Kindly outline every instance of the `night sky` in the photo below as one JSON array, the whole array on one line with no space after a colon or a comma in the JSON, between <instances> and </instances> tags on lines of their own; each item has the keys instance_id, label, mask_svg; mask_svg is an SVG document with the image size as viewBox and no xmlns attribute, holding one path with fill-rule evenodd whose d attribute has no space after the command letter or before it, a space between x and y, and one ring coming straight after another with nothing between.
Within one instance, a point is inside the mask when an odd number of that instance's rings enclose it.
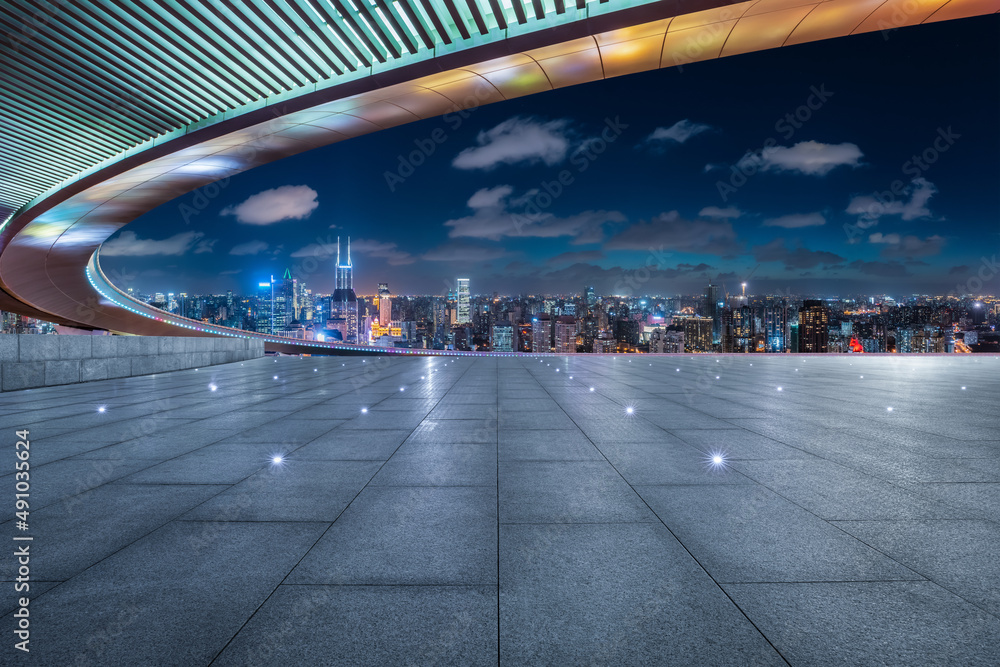
<instances>
[{"instance_id":1,"label":"night sky","mask_svg":"<svg viewBox=\"0 0 1000 667\"><path fill-rule=\"evenodd\" d=\"M1000 247L1000 39L1000 18L991 16L837 39L611 79L478 108L461 117L434 118L369 135L273 163L238 176L201 213L184 215L190 194L145 215L104 245L102 264L119 285L147 292L250 293L259 282L292 266L314 291L333 291L333 262L320 249L321 269L308 273L317 242L351 236L356 292L369 295L381 281L400 294L443 294L458 276L471 278L472 293L578 293L592 283L600 293L684 294L700 292L710 279L735 292L746 278L755 292L821 295L947 293L966 282ZM400 168L400 157L434 141L440 142L413 172Z\"/></svg>"}]
</instances>

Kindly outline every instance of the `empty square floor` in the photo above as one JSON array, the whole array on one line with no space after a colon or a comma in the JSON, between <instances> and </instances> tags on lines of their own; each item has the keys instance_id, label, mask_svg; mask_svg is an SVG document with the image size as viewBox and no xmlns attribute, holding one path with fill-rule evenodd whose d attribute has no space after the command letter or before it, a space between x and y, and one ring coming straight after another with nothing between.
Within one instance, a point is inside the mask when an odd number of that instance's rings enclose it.
<instances>
[{"instance_id":1,"label":"empty square floor","mask_svg":"<svg viewBox=\"0 0 1000 667\"><path fill-rule=\"evenodd\" d=\"M555 355L513 358L272 357L210 368L1 394L0 417L10 446L0 486L11 500L4 530L15 546L30 544L29 591L14 589L25 577L15 557L3 558L6 663L12 660L18 598L30 597L30 658L35 664L204 665L370 664L537 665L997 665L1000 656L1000 360L992 356ZM30 431L30 513L26 530L14 515L16 431Z\"/></svg>"}]
</instances>

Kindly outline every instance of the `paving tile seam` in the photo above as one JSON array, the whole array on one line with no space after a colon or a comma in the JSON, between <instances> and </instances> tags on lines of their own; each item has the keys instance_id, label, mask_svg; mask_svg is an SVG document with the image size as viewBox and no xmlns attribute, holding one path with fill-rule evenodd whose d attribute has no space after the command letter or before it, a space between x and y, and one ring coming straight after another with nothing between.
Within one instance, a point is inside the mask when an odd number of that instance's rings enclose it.
<instances>
[{"instance_id":1,"label":"paving tile seam","mask_svg":"<svg viewBox=\"0 0 1000 667\"><path fill-rule=\"evenodd\" d=\"M212 658L207 664L211 665L216 662L234 640L252 620L257 613L264 607L274 594L285 582L290 575L333 527L336 522L368 487L373 479L385 466L419 426L419 424L412 429L407 437L398 445L390 456L382 463L365 484L344 507L330 524L304 552L302 556L293 564L278 583L265 598L249 615L241 625L229 638L223 646ZM456 382L460 381L471 369L471 363L462 373ZM393 394L389 394L375 404L376 405L388 399ZM435 401L435 407L440 401L443 396ZM400 373L395 373L389 377L396 377Z\"/></svg>"},{"instance_id":2,"label":"paving tile seam","mask_svg":"<svg viewBox=\"0 0 1000 667\"><path fill-rule=\"evenodd\" d=\"M127 485L141 485L142 483L124 481L129 477L133 476L162 464L202 450L216 444L222 440L232 437L233 433L228 435L224 435L217 440L206 444L186 452L181 453L168 459L158 460L151 465L114 480L109 481L81 492L68 496L43 507L46 507L56 504L59 502L64 502L69 499L107 485L114 485L118 486ZM305 446L339 428L344 424L340 424L314 437L313 439L298 446L293 449L289 450L289 454L291 454ZM266 463L259 468L255 470L245 477L233 483L228 484L229 486L233 486L247 480L250 477L258 473L263 469L267 467ZM138 436L132 439L110 444L90 451L99 451L104 448L114 446L139 439L144 436ZM53 463L57 461L71 460L107 460L105 459L75 459L74 457L79 455L75 455L68 457L64 457L48 463ZM163 483L154 483L145 484L145 485L154 486L168 486L177 485L179 484ZM220 485L217 483L202 483L200 484L191 484L194 485L202 485L211 486ZM197 424L197 422L213 418L211 417L205 417L207 418L192 421L188 424ZM393 374L389 377L394 378L406 370L401 370ZM255 426L243 430L236 434L236 435L259 427ZM394 394L388 394L378 403L380 403ZM207 502L216 496L211 497L203 502ZM191 508L191 512L198 507L197 506ZM267 444L265 443L250 443L253 444ZM223 493L227 490L224 490L219 493ZM44 509L41 506L37 509ZM139 460L147 460L145 459L136 459ZM120 459L112 459L116 461ZM178 485L186 485L181 483Z\"/></svg>"},{"instance_id":3,"label":"paving tile seam","mask_svg":"<svg viewBox=\"0 0 1000 667\"><path fill-rule=\"evenodd\" d=\"M655 525L662 522L657 518L644 521L632 520L610 521L528 521L521 522L515 521L502 521L499 525L506 526L524 526L537 525L541 526L552 525L568 526L583 525Z\"/></svg>"},{"instance_id":4,"label":"paving tile seam","mask_svg":"<svg viewBox=\"0 0 1000 667\"><path fill-rule=\"evenodd\" d=\"M159 525L138 537L137 539L132 541L116 550L114 552L110 553L94 562L78 572L73 574L69 579L63 581L63 583L72 579L73 578L82 574L91 568L97 565L107 559L113 556L123 550L131 546L137 542L143 539L154 532L162 528L173 521L178 520L183 515L193 511L202 505L206 503L215 498L221 494L225 493L230 490L230 488L234 487L258 473L263 469L267 467L266 463L259 468L255 470L243 478L236 482L231 484L194 484L189 486L225 486L228 487L223 489L217 493L207 498L203 501L185 510L174 516L169 518ZM121 486L131 485L140 486L187 486L189 485L183 484L166 484L162 483L154 484L147 484L149 485L144 484L128 483L116 484L117 480L113 480L113 481L102 484L87 490L80 493L69 496L57 502L63 502L68 499L76 496L81 495L90 491L93 491L104 486L112 485ZM166 462L167 461L173 460L180 457L193 452L193 451L197 451L210 445L206 445L198 448L196 450L192 450L192 452L188 452L184 454L181 454L175 457L170 458L155 464L154 465L139 471L137 471L126 476L130 476L138 473ZM309 444L323 435L325 435L330 431L326 431L328 432L318 435L307 443L304 443L291 452L293 452ZM43 592L42 595L60 587L58 585L53 587L53 588ZM339 513L338 512L337 518L341 517L340 516L350 503L349 502L347 506ZM381 400L385 400L393 394L390 394ZM329 523L324 521L325 522L307 522L310 523ZM336 520L335 518L333 522L329 522L331 527ZM397 372L390 377L394 377L399 374ZM229 641L233 641L231 637ZM325 530L323 534L327 533ZM225 522L218 522L221 523L227 523ZM291 568L294 569L295 565ZM199 419L194 421L200 421ZM211 522L210 520L205 522ZM254 523L252 522L246 522L249 523ZM115 444L120 444L119 442ZM355 494L355 499L357 496ZM253 614L251 614L252 619ZM381 470L381 467L378 469ZM312 545L315 546L315 543ZM270 598L270 595L267 597ZM232 636L235 637L235 634ZM377 474L377 470L375 474ZM287 579L287 572L286 577ZM291 570L288 571L291 572ZM228 647L228 641L227 644Z\"/></svg>"},{"instance_id":5,"label":"paving tile seam","mask_svg":"<svg viewBox=\"0 0 1000 667\"><path fill-rule=\"evenodd\" d=\"M477 589L488 588L498 588L498 583L464 583L458 584L436 583L424 583L420 584L410 583L352 583L348 584L344 583L284 583L278 585L281 587L320 587L343 588L467 588L473 588Z\"/></svg>"},{"instance_id":6,"label":"paving tile seam","mask_svg":"<svg viewBox=\"0 0 1000 667\"><path fill-rule=\"evenodd\" d=\"M775 584L784 585L805 585L828 584L869 584L892 583L905 583L920 582L937 583L930 579L922 577L913 579L873 579L851 580L803 580L759 581L719 581L720 585L771 585Z\"/></svg>"},{"instance_id":7,"label":"paving tile seam","mask_svg":"<svg viewBox=\"0 0 1000 667\"><path fill-rule=\"evenodd\" d=\"M253 520L247 519L199 519L193 518L189 519L179 518L172 521L176 523L217 523L221 524L238 523L255 523L294 524L309 524L332 525L333 521L323 520L270 519Z\"/></svg>"},{"instance_id":8,"label":"paving tile seam","mask_svg":"<svg viewBox=\"0 0 1000 667\"><path fill-rule=\"evenodd\" d=\"M612 463L596 443L585 434L585 436L604 458L607 463L619 476L622 480L643 503L652 514L658 519L659 523L684 550L688 555L740 613L765 641L779 658L791 667L790 662L745 611L714 578L704 565L697 559L691 551L677 536L649 504L624 477ZM559 404L559 408L572 420L571 416ZM576 420L572 421L576 424Z\"/></svg>"},{"instance_id":9,"label":"paving tile seam","mask_svg":"<svg viewBox=\"0 0 1000 667\"><path fill-rule=\"evenodd\" d=\"M801 448L768 435L747 429L742 429L769 439L777 443L801 451L809 456L825 461L845 469L885 483L897 490L908 493L944 506L957 512L968 512L965 508L955 506L942 499L919 492L912 488L900 485L906 483L872 474L862 468L847 464L844 462L801 449ZM738 471L754 482L778 494L778 492L764 483L751 477L750 473ZM822 520L829 522L838 519L828 519L810 512ZM758 460L798 460L796 459L754 459ZM925 482L916 482L917 486ZM794 502L787 498L790 502Z\"/></svg>"},{"instance_id":10,"label":"paving tile seam","mask_svg":"<svg viewBox=\"0 0 1000 667\"><path fill-rule=\"evenodd\" d=\"M970 605L995 618L1000 620L1000 613L994 612L984 608L980 605L967 599L967 598L950 588L942 582L916 568L904 564L897 559L890 557L885 553L856 536L852 535L836 524L841 522L827 522L832 524L839 530L852 537L863 544L896 562L901 566L927 580ZM940 521L947 521L943 519Z\"/></svg>"}]
</instances>

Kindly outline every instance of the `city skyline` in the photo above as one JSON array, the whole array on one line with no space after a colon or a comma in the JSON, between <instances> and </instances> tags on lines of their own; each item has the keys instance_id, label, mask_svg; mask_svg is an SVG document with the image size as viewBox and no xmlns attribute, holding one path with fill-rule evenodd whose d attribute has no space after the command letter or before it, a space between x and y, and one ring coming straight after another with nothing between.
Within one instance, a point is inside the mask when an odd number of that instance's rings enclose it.
<instances>
[{"instance_id":1,"label":"city skyline","mask_svg":"<svg viewBox=\"0 0 1000 667\"><path fill-rule=\"evenodd\" d=\"M115 283L148 291L166 276L176 277L175 291L245 290L270 275L295 266L317 290L332 291L332 276L318 267L333 261L326 250L338 236L350 236L366 267L357 290L372 294L383 279L407 286L406 294L444 293L443 283L462 273L489 290L507 293L568 293L590 283L606 294L625 284L633 292L691 293L710 280L733 291L749 277L760 291L831 296L855 293L945 294L976 280L1000 238L995 161L989 158L1000 137L992 119L999 107L996 88L979 84L982 74L958 67L973 51L988 71L996 62L980 56L996 18L925 26L949 51L932 56L906 29L798 46L795 61L765 52L585 85L394 128L269 165L169 203L135 222L103 246L101 263L120 277ZM642 100L644 86L677 90L677 100L651 110ZM935 98L914 106L921 77L946 78ZM738 103L763 91L767 98L751 108Z\"/></svg>"}]
</instances>

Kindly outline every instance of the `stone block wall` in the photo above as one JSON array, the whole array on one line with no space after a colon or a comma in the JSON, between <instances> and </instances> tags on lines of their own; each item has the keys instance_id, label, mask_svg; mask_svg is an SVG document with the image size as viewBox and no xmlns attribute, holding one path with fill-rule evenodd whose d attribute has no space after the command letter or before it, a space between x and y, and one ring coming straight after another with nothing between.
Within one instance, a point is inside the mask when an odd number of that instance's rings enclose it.
<instances>
[{"instance_id":1,"label":"stone block wall","mask_svg":"<svg viewBox=\"0 0 1000 667\"><path fill-rule=\"evenodd\" d=\"M0 388L7 391L149 374L243 361L264 356L263 340L211 337L172 337L0 334Z\"/></svg>"}]
</instances>

